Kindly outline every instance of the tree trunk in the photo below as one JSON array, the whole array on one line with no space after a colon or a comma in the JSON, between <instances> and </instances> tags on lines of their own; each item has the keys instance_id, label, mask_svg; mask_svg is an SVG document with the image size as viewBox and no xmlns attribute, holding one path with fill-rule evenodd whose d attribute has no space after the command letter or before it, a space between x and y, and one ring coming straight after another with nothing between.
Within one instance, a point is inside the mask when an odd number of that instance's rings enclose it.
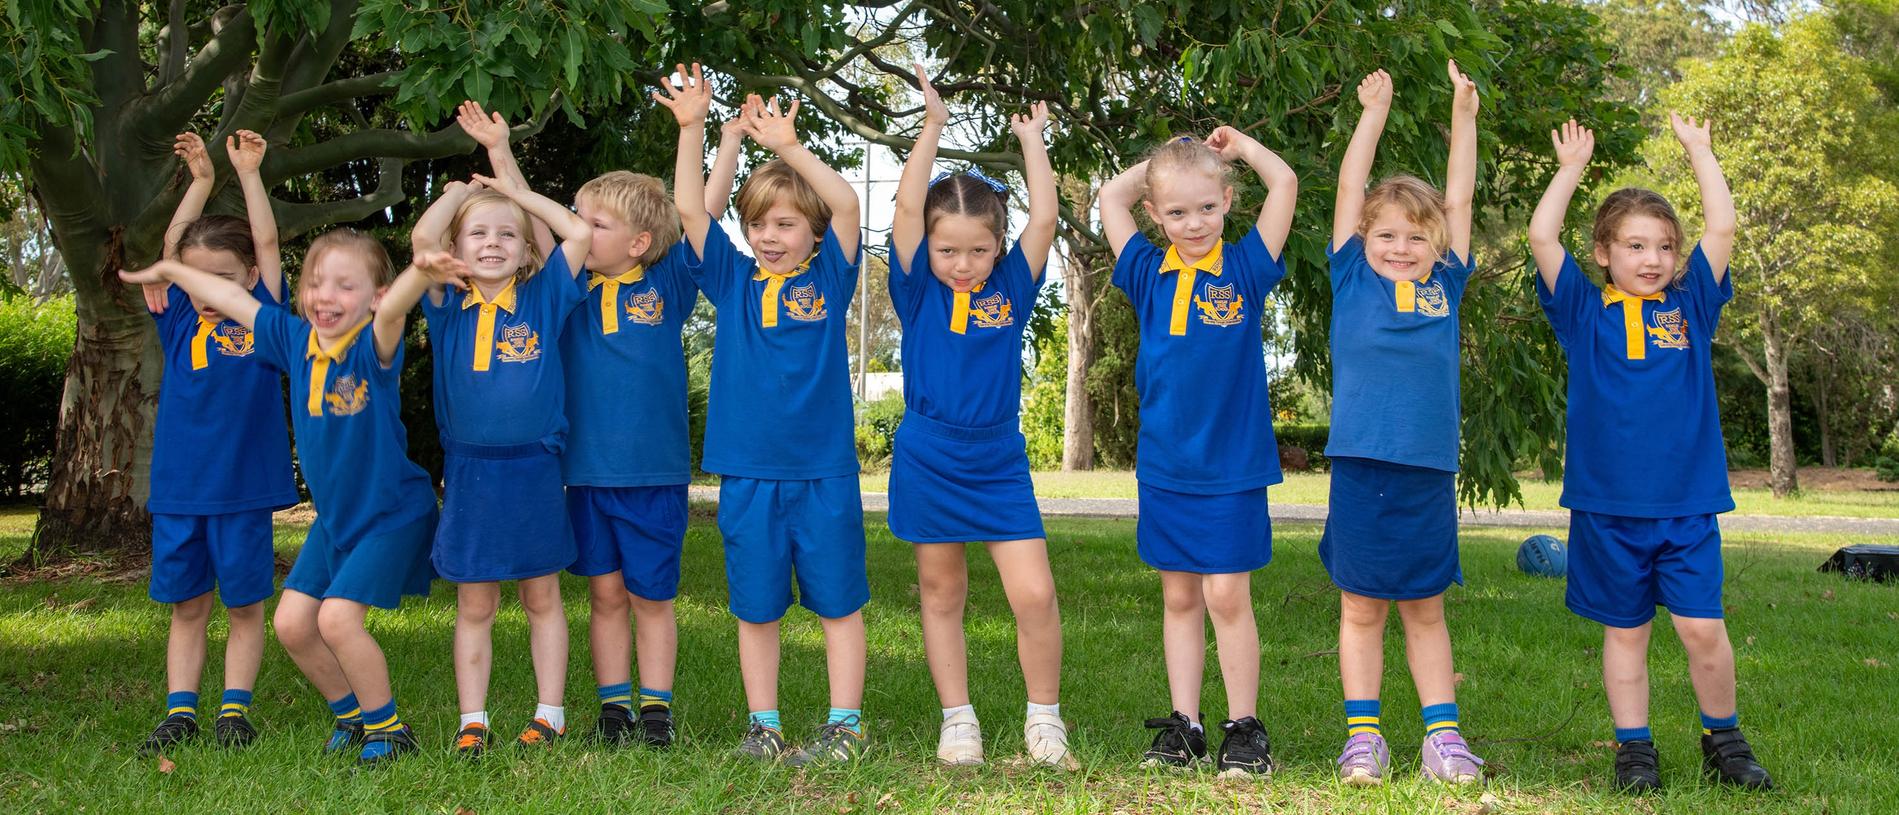
<instances>
[{"instance_id":1,"label":"tree trunk","mask_svg":"<svg viewBox=\"0 0 1899 815\"><path fill-rule=\"evenodd\" d=\"M1822 465L1831 468L1839 466L1836 455L1830 417L1832 405L1827 392L1827 386L1824 376L1821 381L1814 383L1812 394L1820 437L1822 456Z\"/></svg>"},{"instance_id":2,"label":"tree trunk","mask_svg":"<svg viewBox=\"0 0 1899 815\"><path fill-rule=\"evenodd\" d=\"M1794 443L1792 430L1790 386L1788 376L1788 362L1779 329L1770 314L1764 310L1760 320L1767 385L1770 443L1770 486L1776 498L1788 497L1798 491Z\"/></svg>"},{"instance_id":3,"label":"tree trunk","mask_svg":"<svg viewBox=\"0 0 1899 815\"><path fill-rule=\"evenodd\" d=\"M1064 413L1064 433L1062 470L1066 471L1091 470L1095 467L1094 442L1094 404L1087 387L1087 374L1094 362L1097 347L1094 326L1097 303L1096 290L1100 273L1088 263L1092 256L1077 253L1068 265L1066 279L1069 311L1067 329L1068 348Z\"/></svg>"}]
</instances>

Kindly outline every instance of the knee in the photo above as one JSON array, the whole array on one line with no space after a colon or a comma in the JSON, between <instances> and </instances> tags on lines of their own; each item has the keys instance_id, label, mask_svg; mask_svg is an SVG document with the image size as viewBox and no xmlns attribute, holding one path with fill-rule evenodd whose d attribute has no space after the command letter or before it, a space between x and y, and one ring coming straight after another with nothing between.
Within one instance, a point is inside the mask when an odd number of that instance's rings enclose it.
<instances>
[{"instance_id":1,"label":"knee","mask_svg":"<svg viewBox=\"0 0 1899 815\"><path fill-rule=\"evenodd\" d=\"M286 605L279 607L273 619L273 624L277 637L288 649L297 650L315 644L320 638L315 615L299 612Z\"/></svg>"},{"instance_id":2,"label":"knee","mask_svg":"<svg viewBox=\"0 0 1899 815\"><path fill-rule=\"evenodd\" d=\"M172 611L172 618L175 623L191 625L202 625L208 622L209 616L213 606L213 593L208 591L198 596L173 604Z\"/></svg>"},{"instance_id":3,"label":"knee","mask_svg":"<svg viewBox=\"0 0 1899 815\"><path fill-rule=\"evenodd\" d=\"M961 613L966 602L968 587L967 574L954 574L950 575L936 574L934 575L920 575L919 582L920 599L924 610L939 613Z\"/></svg>"},{"instance_id":4,"label":"knee","mask_svg":"<svg viewBox=\"0 0 1899 815\"><path fill-rule=\"evenodd\" d=\"M232 627L261 625L264 617L264 610L262 601L248 605L227 609L227 615Z\"/></svg>"},{"instance_id":5,"label":"knee","mask_svg":"<svg viewBox=\"0 0 1899 815\"><path fill-rule=\"evenodd\" d=\"M533 618L542 618L563 613L560 595L559 585L557 579L551 578L522 583L520 593L520 599L527 614Z\"/></svg>"},{"instance_id":6,"label":"knee","mask_svg":"<svg viewBox=\"0 0 1899 815\"><path fill-rule=\"evenodd\" d=\"M1204 592L1206 606L1209 614L1224 619L1234 619L1244 615L1251 615L1252 610L1249 581L1216 580L1209 583Z\"/></svg>"},{"instance_id":7,"label":"knee","mask_svg":"<svg viewBox=\"0 0 1899 815\"><path fill-rule=\"evenodd\" d=\"M499 599L497 592L475 592L463 591L457 598L456 616L458 622L463 624L490 625L495 620Z\"/></svg>"},{"instance_id":8,"label":"knee","mask_svg":"<svg viewBox=\"0 0 1899 815\"><path fill-rule=\"evenodd\" d=\"M328 600L323 603L317 612L317 629L323 641L332 645L363 633L363 621L361 612L342 602Z\"/></svg>"},{"instance_id":9,"label":"knee","mask_svg":"<svg viewBox=\"0 0 1899 815\"><path fill-rule=\"evenodd\" d=\"M1018 618L1027 616L1048 615L1056 613L1057 604L1054 584L1050 581L1018 587L1010 598L1012 610Z\"/></svg>"},{"instance_id":10,"label":"knee","mask_svg":"<svg viewBox=\"0 0 1899 815\"><path fill-rule=\"evenodd\" d=\"M1407 628L1438 627L1444 624L1444 614L1442 604L1436 597L1424 600L1414 601L1399 601L1399 608L1401 616Z\"/></svg>"},{"instance_id":11,"label":"knee","mask_svg":"<svg viewBox=\"0 0 1899 815\"><path fill-rule=\"evenodd\" d=\"M629 594L621 595L628 598L633 612L640 620L651 620L655 619L670 620L675 617L674 600L652 600Z\"/></svg>"},{"instance_id":12,"label":"knee","mask_svg":"<svg viewBox=\"0 0 1899 815\"><path fill-rule=\"evenodd\" d=\"M1183 586L1167 587L1163 589L1163 608L1166 613L1172 615L1199 615L1207 609L1206 600L1198 585L1190 587Z\"/></svg>"},{"instance_id":13,"label":"knee","mask_svg":"<svg viewBox=\"0 0 1899 815\"><path fill-rule=\"evenodd\" d=\"M611 585L590 585L589 596L591 612L596 617L613 617L625 615L629 608L629 593L615 580Z\"/></svg>"},{"instance_id":14,"label":"knee","mask_svg":"<svg viewBox=\"0 0 1899 815\"><path fill-rule=\"evenodd\" d=\"M1726 644L1727 640L1724 622L1720 620L1677 620L1677 632L1690 656L1698 661L1718 655Z\"/></svg>"},{"instance_id":15,"label":"knee","mask_svg":"<svg viewBox=\"0 0 1899 815\"><path fill-rule=\"evenodd\" d=\"M1381 628L1385 625L1388 615L1389 603L1381 599L1343 593L1341 605L1341 619L1346 625L1354 627L1372 627Z\"/></svg>"}]
</instances>

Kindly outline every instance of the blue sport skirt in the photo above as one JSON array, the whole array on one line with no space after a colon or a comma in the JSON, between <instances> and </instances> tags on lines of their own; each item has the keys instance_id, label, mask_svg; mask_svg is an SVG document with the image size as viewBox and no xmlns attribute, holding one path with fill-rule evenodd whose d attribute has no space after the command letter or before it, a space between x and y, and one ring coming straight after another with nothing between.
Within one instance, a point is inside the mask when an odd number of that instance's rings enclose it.
<instances>
[{"instance_id":1,"label":"blue sport skirt","mask_svg":"<svg viewBox=\"0 0 1899 815\"><path fill-rule=\"evenodd\" d=\"M907 411L895 435L889 488L888 526L897 538L914 543L987 542L1046 538L1046 534L1033 490L1024 437L1013 423L983 428L957 427Z\"/></svg>"},{"instance_id":2,"label":"blue sport skirt","mask_svg":"<svg viewBox=\"0 0 1899 815\"><path fill-rule=\"evenodd\" d=\"M1176 492L1142 483L1138 485L1137 549L1143 562L1158 570L1206 574L1246 573L1266 566L1272 557L1272 535L1266 488L1262 488L1234 493L1205 495Z\"/></svg>"},{"instance_id":3,"label":"blue sport skirt","mask_svg":"<svg viewBox=\"0 0 1899 815\"><path fill-rule=\"evenodd\" d=\"M1453 583L1463 584L1457 548L1457 512L1454 473L1363 458L1337 457L1331 459L1329 510L1319 549L1320 559L1339 589L1362 596L1393 600L1423 599L1441 594Z\"/></svg>"},{"instance_id":4,"label":"blue sport skirt","mask_svg":"<svg viewBox=\"0 0 1899 815\"><path fill-rule=\"evenodd\" d=\"M577 551L564 496L559 456L540 442L515 445L476 445L444 439L444 498L432 559L441 577L456 583L489 582L536 577L564 570L576 561Z\"/></svg>"}]
</instances>

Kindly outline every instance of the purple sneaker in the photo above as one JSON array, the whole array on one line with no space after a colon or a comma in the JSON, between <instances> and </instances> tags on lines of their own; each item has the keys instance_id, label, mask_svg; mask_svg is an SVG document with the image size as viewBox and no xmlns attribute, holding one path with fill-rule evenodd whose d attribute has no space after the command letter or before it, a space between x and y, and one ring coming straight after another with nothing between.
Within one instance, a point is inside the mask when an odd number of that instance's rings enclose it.
<instances>
[{"instance_id":1,"label":"purple sneaker","mask_svg":"<svg viewBox=\"0 0 1899 815\"><path fill-rule=\"evenodd\" d=\"M1443 730L1428 736L1421 748L1422 770L1425 776L1439 782L1454 784L1481 782L1483 761L1472 754L1466 742L1456 730Z\"/></svg>"},{"instance_id":2,"label":"purple sneaker","mask_svg":"<svg viewBox=\"0 0 1899 815\"><path fill-rule=\"evenodd\" d=\"M1346 784L1353 786L1373 786L1382 784L1390 762L1388 746L1382 735L1375 733L1361 733L1350 737L1337 761L1339 779Z\"/></svg>"}]
</instances>

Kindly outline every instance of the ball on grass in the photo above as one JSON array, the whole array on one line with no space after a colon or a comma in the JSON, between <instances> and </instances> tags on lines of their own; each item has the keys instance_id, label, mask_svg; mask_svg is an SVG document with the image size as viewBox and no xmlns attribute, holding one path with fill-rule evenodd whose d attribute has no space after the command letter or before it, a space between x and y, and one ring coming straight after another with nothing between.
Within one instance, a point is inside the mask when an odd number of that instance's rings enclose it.
<instances>
[{"instance_id":1,"label":"ball on grass","mask_svg":"<svg viewBox=\"0 0 1899 815\"><path fill-rule=\"evenodd\" d=\"M1567 572L1567 551L1564 542L1552 536L1540 534L1525 539L1518 549L1516 560L1520 570L1527 574L1556 578L1562 578Z\"/></svg>"}]
</instances>

